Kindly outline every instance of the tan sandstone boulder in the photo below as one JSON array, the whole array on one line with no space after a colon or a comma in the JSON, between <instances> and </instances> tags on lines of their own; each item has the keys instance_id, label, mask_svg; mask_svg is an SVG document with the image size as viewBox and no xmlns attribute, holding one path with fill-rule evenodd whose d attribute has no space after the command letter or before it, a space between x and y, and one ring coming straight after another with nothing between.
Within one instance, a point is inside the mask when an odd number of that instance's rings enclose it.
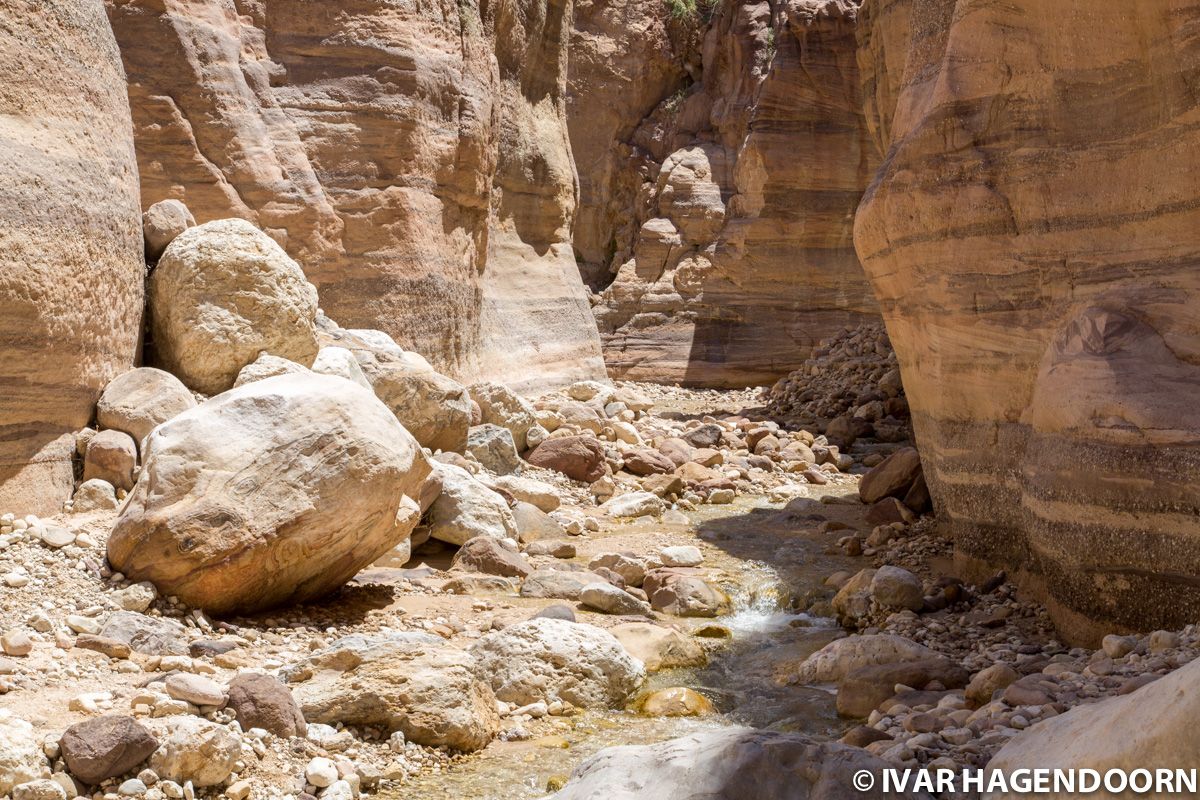
<instances>
[{"instance_id":1,"label":"tan sandstone boulder","mask_svg":"<svg viewBox=\"0 0 1200 800\"><path fill-rule=\"evenodd\" d=\"M163 594L176 595L189 605L218 613L243 612L315 598L341 585L361 569L407 538L421 514L417 499L431 470L415 441L375 397L351 382L325 375L287 375L262 380L217 396L159 426L147 440L142 475L116 523L108 544L109 562L132 579L152 581Z\"/></svg>"},{"instance_id":2,"label":"tan sandstone boulder","mask_svg":"<svg viewBox=\"0 0 1200 800\"><path fill-rule=\"evenodd\" d=\"M374 640L355 635L339 641L285 671L285 678L294 685L293 692L308 722L373 726L390 731L401 731L408 740L430 747L445 746L464 751L475 751L487 745L500 729L495 696L486 681L476 677L474 658L433 635L405 631Z\"/></svg>"},{"instance_id":3,"label":"tan sandstone boulder","mask_svg":"<svg viewBox=\"0 0 1200 800\"><path fill-rule=\"evenodd\" d=\"M147 367L141 367L123 373L112 380L105 388L97 404L97 420L102 427L126 432L139 444L159 424L196 405L191 392L174 376L164 371Z\"/></svg>"},{"instance_id":4,"label":"tan sandstone boulder","mask_svg":"<svg viewBox=\"0 0 1200 800\"><path fill-rule=\"evenodd\" d=\"M315 324L318 294L301 269L274 240L245 220L224 219L187 229L170 243L149 280L149 317L156 352L162 364L192 389L211 395L231 388L241 368L254 361L262 351L309 366L318 352Z\"/></svg>"},{"instance_id":5,"label":"tan sandstone boulder","mask_svg":"<svg viewBox=\"0 0 1200 800\"><path fill-rule=\"evenodd\" d=\"M168 199L153 203L142 215L142 223L147 261L153 262L158 260L166 248L179 234L196 224L194 217L185 204L178 200Z\"/></svg>"}]
</instances>

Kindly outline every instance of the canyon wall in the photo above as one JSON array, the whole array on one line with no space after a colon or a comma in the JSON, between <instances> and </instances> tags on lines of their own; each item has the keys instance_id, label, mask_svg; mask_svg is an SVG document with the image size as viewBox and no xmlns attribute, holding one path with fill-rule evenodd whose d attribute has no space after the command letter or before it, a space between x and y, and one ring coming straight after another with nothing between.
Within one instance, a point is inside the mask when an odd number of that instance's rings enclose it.
<instances>
[{"instance_id":1,"label":"canyon wall","mask_svg":"<svg viewBox=\"0 0 1200 800\"><path fill-rule=\"evenodd\" d=\"M818 342L848 325L875 318L878 310L852 245L853 212L877 162L861 109L855 50L856 3L851 0L795 0L774 5L764 2L700 4L695 17L677 18L658 0L588 0L577 7L568 115L581 187L581 208L576 233L576 253L595 287L605 287L595 307L609 371L615 377L731 387L770 382L799 365Z\"/></svg>"},{"instance_id":2,"label":"canyon wall","mask_svg":"<svg viewBox=\"0 0 1200 800\"><path fill-rule=\"evenodd\" d=\"M323 309L343 326L380 328L463 381L491 376L527 389L603 374L599 345L569 244L577 192L565 124L566 52L570 2L433 0L408 5L379 0L319 3L302 0L106 0L128 74L144 207L167 197L183 200L200 222L234 215L249 219L279 240L319 288Z\"/></svg>"},{"instance_id":3,"label":"canyon wall","mask_svg":"<svg viewBox=\"0 0 1200 800\"><path fill-rule=\"evenodd\" d=\"M109 378L133 365L139 343L144 269L136 166L121 61L105 19L102 0L15 0L0 5L0 153L0 295L4 300L0 323L0 510L44 514L58 511L73 489L74 431L89 423L96 399Z\"/></svg>"},{"instance_id":4,"label":"canyon wall","mask_svg":"<svg viewBox=\"0 0 1200 800\"><path fill-rule=\"evenodd\" d=\"M1200 341L1200 114L1194 89L1200 65L1200 2L1120 3L1103 0L1015 0L1002 4L971 0L866 0L860 30L864 98L873 135L886 157L856 216L856 245L878 296L899 359L930 488L966 562L1008 566L1045 593L1067 635L1088 639L1117 626L1174 628L1200 617Z\"/></svg>"}]
</instances>

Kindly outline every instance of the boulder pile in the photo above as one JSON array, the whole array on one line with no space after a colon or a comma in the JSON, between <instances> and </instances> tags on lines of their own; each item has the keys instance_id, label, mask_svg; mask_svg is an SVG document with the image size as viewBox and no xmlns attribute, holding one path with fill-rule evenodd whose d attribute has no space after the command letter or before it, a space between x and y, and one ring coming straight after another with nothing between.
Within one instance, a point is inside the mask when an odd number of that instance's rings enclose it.
<instances>
[{"instance_id":1,"label":"boulder pile","mask_svg":"<svg viewBox=\"0 0 1200 800\"><path fill-rule=\"evenodd\" d=\"M770 414L821 430L832 440L848 447L856 438L871 437L883 442L899 442L911 439L911 421L896 356L882 323L867 323L844 331L820 344L800 368L776 382L764 395Z\"/></svg>"}]
</instances>

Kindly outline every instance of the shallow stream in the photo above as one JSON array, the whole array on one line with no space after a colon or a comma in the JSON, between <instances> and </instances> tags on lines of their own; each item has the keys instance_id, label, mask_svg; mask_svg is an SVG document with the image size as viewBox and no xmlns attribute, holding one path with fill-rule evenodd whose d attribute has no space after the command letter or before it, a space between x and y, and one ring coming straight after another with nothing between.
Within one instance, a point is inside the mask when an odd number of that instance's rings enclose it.
<instances>
[{"instance_id":1,"label":"shallow stream","mask_svg":"<svg viewBox=\"0 0 1200 800\"><path fill-rule=\"evenodd\" d=\"M831 572L847 566L848 559L823 553L834 534L816 533L817 519L782 512L762 499L730 506L706 507L690 515L692 523L683 530L717 548L709 549L705 566L721 570L729 579L723 582L735 602L732 614L714 619L671 620L694 628L715 623L732 633L724 646L711 653L709 664L700 668L666 670L651 674L642 691L682 685L700 692L714 703L718 713L700 718L650 718L628 710L590 711L554 721L555 732L525 741L495 742L482 752L456 760L449 769L409 781L393 797L429 796L467 800L508 800L543 797L585 759L606 746L653 743L703 729L735 725L805 733L820 738L837 738L847 725L837 717L832 693L788 684L800 661L838 635L832 621L794 612L797 600L821 584ZM608 533L626 538L651 524L644 520ZM821 507L827 518L837 517L839 506Z\"/></svg>"}]
</instances>

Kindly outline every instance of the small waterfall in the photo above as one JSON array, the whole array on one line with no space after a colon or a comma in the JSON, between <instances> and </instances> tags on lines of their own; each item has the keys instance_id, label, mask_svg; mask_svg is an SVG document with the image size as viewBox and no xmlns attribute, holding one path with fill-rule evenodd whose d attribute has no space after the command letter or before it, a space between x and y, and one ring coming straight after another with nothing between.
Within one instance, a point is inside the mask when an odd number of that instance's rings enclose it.
<instances>
[{"instance_id":1,"label":"small waterfall","mask_svg":"<svg viewBox=\"0 0 1200 800\"><path fill-rule=\"evenodd\" d=\"M789 609L790 591L776 570L761 561L748 562L750 572L732 595L733 613L721 620L733 633L735 637L784 629L790 626L793 620L803 619L808 621L812 627L823 627L828 622L802 613L795 613Z\"/></svg>"}]
</instances>

